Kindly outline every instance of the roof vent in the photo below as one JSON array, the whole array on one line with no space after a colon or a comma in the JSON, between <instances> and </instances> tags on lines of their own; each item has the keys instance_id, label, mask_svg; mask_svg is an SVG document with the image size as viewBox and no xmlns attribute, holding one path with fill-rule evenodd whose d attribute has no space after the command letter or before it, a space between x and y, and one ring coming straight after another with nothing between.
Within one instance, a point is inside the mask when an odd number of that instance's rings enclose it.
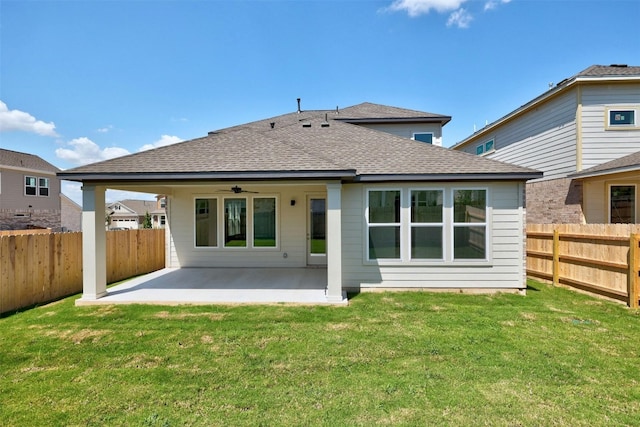
<instances>
[{"instance_id":1,"label":"roof vent","mask_svg":"<svg viewBox=\"0 0 640 427\"><path fill-rule=\"evenodd\" d=\"M310 128L311 126L311 122L303 122L302 125L303 128Z\"/></svg>"},{"instance_id":2,"label":"roof vent","mask_svg":"<svg viewBox=\"0 0 640 427\"><path fill-rule=\"evenodd\" d=\"M297 105L298 105L297 109L297 113L301 113L301 98L297 98Z\"/></svg>"},{"instance_id":3,"label":"roof vent","mask_svg":"<svg viewBox=\"0 0 640 427\"><path fill-rule=\"evenodd\" d=\"M328 127L331 125L327 122L325 121L321 123L321 127Z\"/></svg>"},{"instance_id":4,"label":"roof vent","mask_svg":"<svg viewBox=\"0 0 640 427\"><path fill-rule=\"evenodd\" d=\"M626 64L612 64L609 66L613 67L622 68L626 68L629 66Z\"/></svg>"},{"instance_id":5,"label":"roof vent","mask_svg":"<svg viewBox=\"0 0 640 427\"><path fill-rule=\"evenodd\" d=\"M275 122L270 122L270 125L271 129L274 129L275 125Z\"/></svg>"}]
</instances>

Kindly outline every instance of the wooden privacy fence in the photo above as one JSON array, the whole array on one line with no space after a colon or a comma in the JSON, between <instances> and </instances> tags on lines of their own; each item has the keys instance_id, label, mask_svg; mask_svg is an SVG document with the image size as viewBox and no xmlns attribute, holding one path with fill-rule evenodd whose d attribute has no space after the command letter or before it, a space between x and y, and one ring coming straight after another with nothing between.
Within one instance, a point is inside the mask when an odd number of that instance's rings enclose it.
<instances>
[{"instance_id":1,"label":"wooden privacy fence","mask_svg":"<svg viewBox=\"0 0 640 427\"><path fill-rule=\"evenodd\" d=\"M640 267L640 225L628 224L528 224L527 229L527 275L547 280L556 285L564 285L623 301L633 308L638 308L640 295L639 271Z\"/></svg>"},{"instance_id":2,"label":"wooden privacy fence","mask_svg":"<svg viewBox=\"0 0 640 427\"><path fill-rule=\"evenodd\" d=\"M6 235L0 236L0 314L82 292L82 233L48 233L44 234ZM107 231L107 284L164 268L165 264L165 230L149 230Z\"/></svg>"}]
</instances>

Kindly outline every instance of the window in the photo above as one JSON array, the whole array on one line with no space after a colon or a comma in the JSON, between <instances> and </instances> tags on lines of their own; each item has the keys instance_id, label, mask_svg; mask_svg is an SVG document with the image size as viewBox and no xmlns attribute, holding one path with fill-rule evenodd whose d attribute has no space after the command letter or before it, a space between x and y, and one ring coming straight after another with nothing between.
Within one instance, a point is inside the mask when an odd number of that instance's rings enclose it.
<instances>
[{"instance_id":1,"label":"window","mask_svg":"<svg viewBox=\"0 0 640 427\"><path fill-rule=\"evenodd\" d=\"M635 125L635 110L609 110L609 126L624 126Z\"/></svg>"},{"instance_id":2,"label":"window","mask_svg":"<svg viewBox=\"0 0 640 427\"><path fill-rule=\"evenodd\" d=\"M459 189L453 191L453 259L486 259L486 231L487 227L486 220L486 190L465 190Z\"/></svg>"},{"instance_id":3,"label":"window","mask_svg":"<svg viewBox=\"0 0 640 427\"><path fill-rule=\"evenodd\" d=\"M276 247L276 199L272 197L269 198L257 197L253 199L253 247Z\"/></svg>"},{"instance_id":4,"label":"window","mask_svg":"<svg viewBox=\"0 0 640 427\"><path fill-rule=\"evenodd\" d=\"M366 208L365 212L366 226L364 254L366 261L377 263L432 264L488 263L492 259L490 251L490 204L488 200L489 188L458 188L446 185L443 189L426 185L422 188L406 188L392 189L372 188L366 190Z\"/></svg>"},{"instance_id":5,"label":"window","mask_svg":"<svg viewBox=\"0 0 640 427\"><path fill-rule=\"evenodd\" d=\"M246 217L247 202L246 198L230 198L224 200L224 247L247 247L246 228L247 230Z\"/></svg>"},{"instance_id":6,"label":"window","mask_svg":"<svg viewBox=\"0 0 640 427\"><path fill-rule=\"evenodd\" d=\"M196 247L218 247L217 228L217 199L213 198L195 199L195 243Z\"/></svg>"},{"instance_id":7,"label":"window","mask_svg":"<svg viewBox=\"0 0 640 427\"><path fill-rule=\"evenodd\" d=\"M476 154L478 155L482 155L494 151L494 140L492 139L476 146Z\"/></svg>"},{"instance_id":8,"label":"window","mask_svg":"<svg viewBox=\"0 0 640 427\"><path fill-rule=\"evenodd\" d=\"M443 259L443 190L413 190L411 194L411 259Z\"/></svg>"},{"instance_id":9,"label":"window","mask_svg":"<svg viewBox=\"0 0 640 427\"><path fill-rule=\"evenodd\" d=\"M49 179L47 178L38 178L38 183L39 196L49 196Z\"/></svg>"},{"instance_id":10,"label":"window","mask_svg":"<svg viewBox=\"0 0 640 427\"><path fill-rule=\"evenodd\" d=\"M635 206L636 205L635 196L636 190L635 185L612 185L610 188L610 223L636 223Z\"/></svg>"},{"instance_id":11,"label":"window","mask_svg":"<svg viewBox=\"0 0 640 427\"><path fill-rule=\"evenodd\" d=\"M35 177L26 176L25 179L25 194L27 195L31 195L35 196L37 193L37 181Z\"/></svg>"},{"instance_id":12,"label":"window","mask_svg":"<svg viewBox=\"0 0 640 427\"><path fill-rule=\"evenodd\" d=\"M25 176L25 195L32 196L37 196L48 197L49 195L50 182L49 178L36 177L30 176Z\"/></svg>"},{"instance_id":13,"label":"window","mask_svg":"<svg viewBox=\"0 0 640 427\"><path fill-rule=\"evenodd\" d=\"M413 135L413 139L417 141L418 141L431 144L433 143L433 133L414 133Z\"/></svg>"},{"instance_id":14,"label":"window","mask_svg":"<svg viewBox=\"0 0 640 427\"><path fill-rule=\"evenodd\" d=\"M370 260L381 259L400 259L400 218L401 194L400 190L369 190L368 195L367 220L368 230L368 257Z\"/></svg>"}]
</instances>

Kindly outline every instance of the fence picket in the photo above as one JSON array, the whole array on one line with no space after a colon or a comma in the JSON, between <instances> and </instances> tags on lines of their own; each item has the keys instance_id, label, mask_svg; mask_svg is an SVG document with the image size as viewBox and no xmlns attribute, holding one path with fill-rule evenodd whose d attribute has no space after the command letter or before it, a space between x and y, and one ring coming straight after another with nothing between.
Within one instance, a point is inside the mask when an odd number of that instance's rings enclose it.
<instances>
[{"instance_id":1,"label":"fence picket","mask_svg":"<svg viewBox=\"0 0 640 427\"><path fill-rule=\"evenodd\" d=\"M0 313L8 312L32 305L46 302L77 293L82 292L82 233L27 233L21 235L5 232L0 235ZM164 268L165 264L165 230L140 230L107 232L107 282L111 283Z\"/></svg>"}]
</instances>

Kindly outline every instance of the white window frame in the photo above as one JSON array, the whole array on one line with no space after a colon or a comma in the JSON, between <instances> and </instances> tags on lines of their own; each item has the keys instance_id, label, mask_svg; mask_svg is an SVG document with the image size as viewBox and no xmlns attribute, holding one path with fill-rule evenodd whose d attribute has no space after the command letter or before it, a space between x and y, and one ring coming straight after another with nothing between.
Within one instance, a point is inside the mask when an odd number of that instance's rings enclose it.
<instances>
[{"instance_id":1,"label":"white window frame","mask_svg":"<svg viewBox=\"0 0 640 427\"><path fill-rule=\"evenodd\" d=\"M627 130L640 129L639 112L640 114L640 105L613 105L605 107L604 126L606 130ZM611 124L610 117L611 117L611 113L617 111L629 111L634 113L634 122L631 124Z\"/></svg>"},{"instance_id":2,"label":"white window frame","mask_svg":"<svg viewBox=\"0 0 640 427\"><path fill-rule=\"evenodd\" d=\"M438 187L427 188L422 187L418 188L408 188L408 229L408 256L410 261L429 262L433 262L442 263L446 258L446 192L444 188ZM429 223L413 222L411 218L412 200L412 193L420 191L439 191L442 195L442 222L438 223ZM442 251L442 258L413 258L411 251L413 241L412 240L412 232L414 228L430 228L441 227Z\"/></svg>"},{"instance_id":3,"label":"white window frame","mask_svg":"<svg viewBox=\"0 0 640 427\"><path fill-rule=\"evenodd\" d=\"M193 233L193 249L200 250L231 251L276 251L280 250L280 197L276 194L270 194L245 195L236 195L222 196L218 194L199 194L193 196L191 208L192 222L191 228ZM254 246L254 199L275 199L275 232L276 246ZM224 236L226 224L224 218L225 200L230 199L244 199L246 204L246 246L227 246L224 241ZM217 218L216 225L216 235L217 237L216 246L196 246L196 220L195 204L197 199L216 199ZM161 218L166 217L162 214Z\"/></svg>"},{"instance_id":4,"label":"white window frame","mask_svg":"<svg viewBox=\"0 0 640 427\"><path fill-rule=\"evenodd\" d=\"M476 148L476 155L483 156L495 152L495 138L491 138L482 143L477 145ZM489 144L491 144L491 148L487 148Z\"/></svg>"},{"instance_id":5,"label":"white window frame","mask_svg":"<svg viewBox=\"0 0 640 427\"><path fill-rule=\"evenodd\" d=\"M434 132L413 132L412 135L412 139L418 142L422 142L422 143L434 145L435 137L435 136ZM421 141L416 139L416 135L424 135L426 134L430 134L431 136L431 140L430 144L429 142Z\"/></svg>"},{"instance_id":6,"label":"white window frame","mask_svg":"<svg viewBox=\"0 0 640 427\"><path fill-rule=\"evenodd\" d=\"M371 187L365 189L366 193L365 202L365 243L364 252L365 260L370 263L384 263L395 264L400 263L406 258L403 242L405 233L404 230L406 227L406 221L403 221L403 209L405 202L405 198L403 189L399 187ZM386 191L398 191L400 196L400 223L369 223L369 196L371 192L383 192ZM369 231L370 227L390 227L392 226L396 227L399 226L400 248L400 254L399 258L377 258L373 259L369 258Z\"/></svg>"},{"instance_id":7,"label":"white window frame","mask_svg":"<svg viewBox=\"0 0 640 427\"><path fill-rule=\"evenodd\" d=\"M23 175L23 192L24 196L29 197L50 197L51 193L51 177L44 177L33 175ZM26 182L27 178L35 180L35 186L27 186ZM35 188L35 194L27 194L27 187L31 188ZM47 189L47 195L41 195L41 189ZM40 185L41 180L45 180L44 181L46 185Z\"/></svg>"},{"instance_id":8,"label":"white window frame","mask_svg":"<svg viewBox=\"0 0 640 427\"><path fill-rule=\"evenodd\" d=\"M279 199L276 195L272 195L261 194L250 197L251 201L251 217L250 221L251 223L250 232L251 238L250 240L251 244L251 248L257 250L271 250L278 249L280 244L279 229ZM255 211L254 200L256 199L274 199L275 217L275 246L255 246Z\"/></svg>"},{"instance_id":9,"label":"white window frame","mask_svg":"<svg viewBox=\"0 0 640 427\"><path fill-rule=\"evenodd\" d=\"M493 266L493 250L492 246L493 238L491 190L488 186L473 186L437 185L431 186L427 184L423 186L410 186L401 185L397 187L377 186L363 186L364 213L363 230L363 265L373 265L442 266ZM443 236L443 259L411 259L411 228L415 224L411 222L411 191L443 191L443 220L442 224ZM381 258L375 259L369 259L369 195L370 191L400 191L401 208L400 217L400 259ZM484 190L486 199L485 210L485 223L454 223L454 194L456 190ZM454 231L456 226L485 226L485 259L476 258L454 259ZM373 226L397 226L397 223L380 223Z\"/></svg>"},{"instance_id":10,"label":"white window frame","mask_svg":"<svg viewBox=\"0 0 640 427\"><path fill-rule=\"evenodd\" d=\"M481 263L490 262L492 257L490 246L491 241L490 237L491 231L489 225L491 223L489 202L490 200L490 195L489 188L485 187L461 187L457 186L450 189L450 222L451 224L449 237L450 241L449 258L453 263ZM455 201L454 196L456 191L485 191L485 221L482 223L478 222L474 223L462 222L455 222L454 211L454 207ZM455 258L455 244L454 240L456 227L478 227L483 225L485 228L485 258Z\"/></svg>"},{"instance_id":11,"label":"white window frame","mask_svg":"<svg viewBox=\"0 0 640 427\"><path fill-rule=\"evenodd\" d=\"M193 244L195 249L199 250L203 250L216 249L220 248L220 241L221 237L220 230L220 201L218 196L212 195L198 195L193 198L192 209L193 207L192 216L193 222L192 226L193 234ZM212 199L216 200L216 240L215 245L203 246L197 246L196 220L196 204L197 200L203 200L205 199Z\"/></svg>"},{"instance_id":12,"label":"white window frame","mask_svg":"<svg viewBox=\"0 0 640 427\"><path fill-rule=\"evenodd\" d=\"M38 177L29 175L25 175L23 181L24 188L23 191L25 196L30 197L37 197L38 195ZM34 181L34 185L27 185L27 179L33 179ZM33 188L34 190L34 194L28 194L27 192L27 188Z\"/></svg>"},{"instance_id":13,"label":"white window frame","mask_svg":"<svg viewBox=\"0 0 640 427\"><path fill-rule=\"evenodd\" d=\"M636 183L628 183L622 182L620 183L607 183L607 215L608 223L612 224L611 219L612 221L611 214L611 193L612 187L634 187L634 219L637 223L638 219L638 191Z\"/></svg>"},{"instance_id":14,"label":"white window frame","mask_svg":"<svg viewBox=\"0 0 640 427\"><path fill-rule=\"evenodd\" d=\"M49 197L50 187L50 179L48 178L42 177L38 177L38 182L37 180L38 185L37 192L39 197ZM46 189L47 194L45 195L41 194L43 189ZM44 180L45 185L41 185Z\"/></svg>"}]
</instances>

